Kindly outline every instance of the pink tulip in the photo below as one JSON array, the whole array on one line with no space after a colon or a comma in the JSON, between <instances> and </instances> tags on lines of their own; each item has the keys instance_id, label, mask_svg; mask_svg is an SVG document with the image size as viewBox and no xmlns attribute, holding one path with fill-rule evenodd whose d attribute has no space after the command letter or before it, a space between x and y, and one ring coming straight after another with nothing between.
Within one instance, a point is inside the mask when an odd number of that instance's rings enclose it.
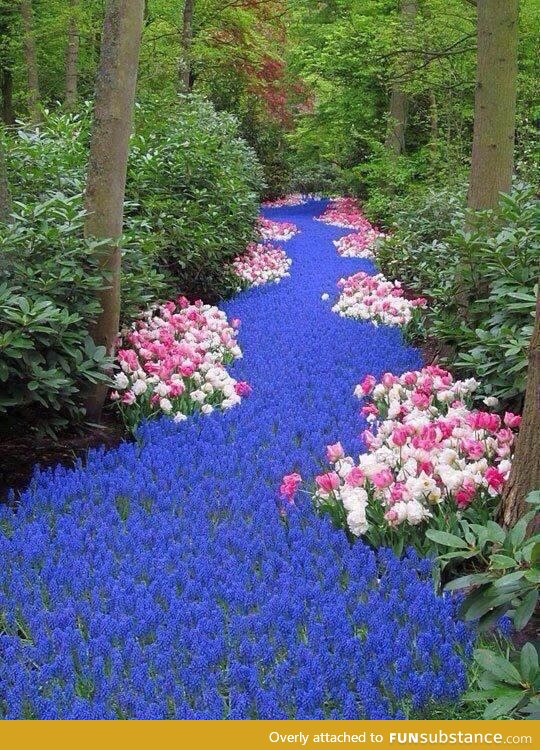
<instances>
[{"instance_id":1,"label":"pink tulip","mask_svg":"<svg viewBox=\"0 0 540 750\"><path fill-rule=\"evenodd\" d=\"M371 391L376 383L376 378L372 375L366 375L359 385L364 395L368 395Z\"/></svg>"},{"instance_id":2,"label":"pink tulip","mask_svg":"<svg viewBox=\"0 0 540 750\"><path fill-rule=\"evenodd\" d=\"M347 474L345 478L345 485L356 487L362 485L364 481L365 477L364 472L358 467L353 467Z\"/></svg>"},{"instance_id":3,"label":"pink tulip","mask_svg":"<svg viewBox=\"0 0 540 750\"><path fill-rule=\"evenodd\" d=\"M283 477L280 487L280 495L289 502L292 502L297 489L302 481L301 475L297 473L292 473Z\"/></svg>"},{"instance_id":4,"label":"pink tulip","mask_svg":"<svg viewBox=\"0 0 540 750\"><path fill-rule=\"evenodd\" d=\"M244 397L251 395L252 390L251 386L245 381L239 381L234 385L234 389L237 395Z\"/></svg>"},{"instance_id":5,"label":"pink tulip","mask_svg":"<svg viewBox=\"0 0 540 750\"><path fill-rule=\"evenodd\" d=\"M334 463L345 456L344 450L340 442L336 442L335 444L328 445L326 448L326 454L327 458L330 463Z\"/></svg>"},{"instance_id":6,"label":"pink tulip","mask_svg":"<svg viewBox=\"0 0 540 750\"><path fill-rule=\"evenodd\" d=\"M327 493L329 493L338 488L340 484L340 480L338 474L335 472L329 472L322 474L315 477L315 481L321 490Z\"/></svg>"},{"instance_id":7,"label":"pink tulip","mask_svg":"<svg viewBox=\"0 0 540 750\"><path fill-rule=\"evenodd\" d=\"M388 372L383 374L381 381L385 388L389 390L398 380L396 376Z\"/></svg>"},{"instance_id":8,"label":"pink tulip","mask_svg":"<svg viewBox=\"0 0 540 750\"><path fill-rule=\"evenodd\" d=\"M363 416L373 415L376 416L380 413L378 409L375 405L371 403L372 404L367 404L363 406L362 406L360 410Z\"/></svg>"},{"instance_id":9,"label":"pink tulip","mask_svg":"<svg viewBox=\"0 0 540 750\"><path fill-rule=\"evenodd\" d=\"M473 439L466 438L461 440L461 446L464 451L470 459L477 460L483 457L485 452L485 448L484 444L480 441Z\"/></svg>"},{"instance_id":10,"label":"pink tulip","mask_svg":"<svg viewBox=\"0 0 540 750\"><path fill-rule=\"evenodd\" d=\"M521 422L522 417L520 415L509 412L506 412L504 416L504 423L507 427L511 429L515 429L519 427Z\"/></svg>"},{"instance_id":11,"label":"pink tulip","mask_svg":"<svg viewBox=\"0 0 540 750\"><path fill-rule=\"evenodd\" d=\"M484 476L488 484L488 486L495 490L499 490L503 485L505 481L504 475L494 467L490 466L485 470Z\"/></svg>"},{"instance_id":12,"label":"pink tulip","mask_svg":"<svg viewBox=\"0 0 540 750\"><path fill-rule=\"evenodd\" d=\"M407 427L402 425L399 425L392 430L391 436L392 442L397 446L403 446L407 441L409 435L409 431Z\"/></svg>"},{"instance_id":13,"label":"pink tulip","mask_svg":"<svg viewBox=\"0 0 540 750\"><path fill-rule=\"evenodd\" d=\"M464 508L469 505L473 498L476 492L476 486L472 480L465 480L460 488L454 492L454 498L456 503L459 508Z\"/></svg>"},{"instance_id":14,"label":"pink tulip","mask_svg":"<svg viewBox=\"0 0 540 750\"><path fill-rule=\"evenodd\" d=\"M416 390L411 394L411 401L418 409L423 410L427 409L430 403L430 397L424 393Z\"/></svg>"},{"instance_id":15,"label":"pink tulip","mask_svg":"<svg viewBox=\"0 0 540 750\"><path fill-rule=\"evenodd\" d=\"M389 486L393 480L393 475L389 469L383 469L376 472L370 476L371 481L378 489L382 489Z\"/></svg>"}]
</instances>

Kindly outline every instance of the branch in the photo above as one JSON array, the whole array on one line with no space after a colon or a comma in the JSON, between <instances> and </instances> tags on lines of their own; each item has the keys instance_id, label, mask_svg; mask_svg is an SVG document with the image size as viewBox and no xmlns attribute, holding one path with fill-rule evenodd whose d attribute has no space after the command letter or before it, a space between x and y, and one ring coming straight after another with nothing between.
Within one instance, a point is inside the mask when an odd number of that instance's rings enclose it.
<instances>
[{"instance_id":1,"label":"branch","mask_svg":"<svg viewBox=\"0 0 540 750\"><path fill-rule=\"evenodd\" d=\"M429 56L435 58L439 58L444 56L447 54L459 54L464 51L469 51L470 47L463 50L457 50L452 52L459 44L471 38L476 37L476 32L467 34L441 50L424 50L416 48L403 48L398 50L394 50L388 53L374 57L377 60L383 60L395 56L408 53L417 54L424 56Z\"/></svg>"}]
</instances>

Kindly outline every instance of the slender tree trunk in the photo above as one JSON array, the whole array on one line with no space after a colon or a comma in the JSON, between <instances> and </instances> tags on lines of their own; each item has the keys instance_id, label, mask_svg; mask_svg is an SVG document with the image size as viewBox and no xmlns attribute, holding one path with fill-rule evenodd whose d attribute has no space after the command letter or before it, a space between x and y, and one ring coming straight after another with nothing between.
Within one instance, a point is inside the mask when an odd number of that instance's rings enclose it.
<instances>
[{"instance_id":1,"label":"slender tree trunk","mask_svg":"<svg viewBox=\"0 0 540 750\"><path fill-rule=\"evenodd\" d=\"M430 104L429 109L430 135L430 140L429 144L433 160L436 160L436 158L438 147L438 138L439 122L437 100L434 92L430 90L429 99Z\"/></svg>"},{"instance_id":2,"label":"slender tree trunk","mask_svg":"<svg viewBox=\"0 0 540 750\"><path fill-rule=\"evenodd\" d=\"M525 509L525 498L530 491L540 489L540 291L537 301L535 324L529 350L529 357L525 400L523 414L510 475L504 489L502 502L499 511L499 520L507 527L513 525L523 513Z\"/></svg>"},{"instance_id":3,"label":"slender tree trunk","mask_svg":"<svg viewBox=\"0 0 540 750\"><path fill-rule=\"evenodd\" d=\"M37 124L41 121L40 98L37 53L35 39L32 0L21 0L20 7L23 31L23 53L27 76L28 94L28 107L30 118L33 124Z\"/></svg>"},{"instance_id":4,"label":"slender tree trunk","mask_svg":"<svg viewBox=\"0 0 540 750\"><path fill-rule=\"evenodd\" d=\"M194 0L184 0L184 4L182 20L182 28L180 44L179 79L179 90L183 93L189 92L191 88L191 52L193 29Z\"/></svg>"},{"instance_id":5,"label":"slender tree trunk","mask_svg":"<svg viewBox=\"0 0 540 750\"><path fill-rule=\"evenodd\" d=\"M403 91L399 85L392 87L390 100L389 117L389 124L385 144L386 149L392 154L397 156L405 152L405 136L408 114L408 98L407 93ZM417 9L416 0L400 0L400 11L404 24L411 25L414 21Z\"/></svg>"},{"instance_id":6,"label":"slender tree trunk","mask_svg":"<svg viewBox=\"0 0 540 750\"><path fill-rule=\"evenodd\" d=\"M5 158L4 145L2 138L2 134L0 134L0 221L5 221L8 217L10 213L11 202L8 182L6 160Z\"/></svg>"},{"instance_id":7,"label":"slender tree trunk","mask_svg":"<svg viewBox=\"0 0 540 750\"><path fill-rule=\"evenodd\" d=\"M78 63L79 41L78 24L77 20L78 0L69 0L70 8L70 15L68 23L66 52L65 63L65 107L69 110L73 110L77 102L78 88Z\"/></svg>"},{"instance_id":8,"label":"slender tree trunk","mask_svg":"<svg viewBox=\"0 0 540 750\"><path fill-rule=\"evenodd\" d=\"M0 71L0 92L2 101L1 104L1 111L0 115L3 122L7 125L13 125L15 121L15 116L13 106L13 80L11 70L7 68Z\"/></svg>"},{"instance_id":9,"label":"slender tree trunk","mask_svg":"<svg viewBox=\"0 0 540 750\"><path fill-rule=\"evenodd\" d=\"M86 237L111 238L111 243L102 251L101 266L107 278L106 286L98 295L102 310L92 333L96 344L104 346L109 355L113 354L119 329L121 252L117 241L122 232L127 164L136 88L139 53L145 0L106 0L100 59L96 82L94 114L86 190L86 208L88 212L85 227ZM101 384L92 388L87 401L87 416L92 422L100 419L107 388Z\"/></svg>"},{"instance_id":10,"label":"slender tree trunk","mask_svg":"<svg viewBox=\"0 0 540 750\"><path fill-rule=\"evenodd\" d=\"M477 67L472 155L468 197L468 206L475 210L496 207L500 192L509 192L511 185L515 132L515 116L517 85L517 52L518 0L477 0Z\"/></svg>"}]
</instances>

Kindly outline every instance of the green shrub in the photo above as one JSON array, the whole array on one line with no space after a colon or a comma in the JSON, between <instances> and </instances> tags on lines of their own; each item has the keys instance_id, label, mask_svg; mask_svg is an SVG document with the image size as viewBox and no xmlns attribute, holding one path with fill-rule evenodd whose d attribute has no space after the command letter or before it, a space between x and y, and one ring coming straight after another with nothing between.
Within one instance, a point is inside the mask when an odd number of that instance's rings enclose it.
<instances>
[{"instance_id":1,"label":"green shrub","mask_svg":"<svg viewBox=\"0 0 540 750\"><path fill-rule=\"evenodd\" d=\"M498 209L466 217L462 191L423 192L408 204L402 201L394 214L391 233L379 246L379 259L383 272L391 278L398 278L414 290L422 292L429 300L426 327L427 333L447 343L457 354L447 363L481 379L484 395L492 395L508 400L520 399L524 391L528 347L532 330L536 294L535 287L540 269L538 203L531 187L520 185L509 195L502 195ZM469 226L464 229L467 217Z\"/></svg>"},{"instance_id":2,"label":"green shrub","mask_svg":"<svg viewBox=\"0 0 540 750\"><path fill-rule=\"evenodd\" d=\"M0 225L0 351L0 415L5 428L28 423L52 433L84 418L84 392L90 382L105 378L105 350L95 347L88 332L100 311L95 292L107 282L96 269L100 243L84 240L83 190L88 152L90 119L88 111L79 116L48 113L39 129L21 127L4 140L14 214L10 221ZM225 262L244 249L254 232L263 175L252 150L237 135L237 122L227 115L217 114L210 104L196 98L181 102L175 111L160 112L158 107L139 110L139 130L132 140L122 251L122 323L128 323L150 304L182 292L210 299L237 289L237 279L223 270Z\"/></svg>"},{"instance_id":3,"label":"green shrub","mask_svg":"<svg viewBox=\"0 0 540 750\"><path fill-rule=\"evenodd\" d=\"M491 648L480 648L475 650L473 656L478 670L471 689L464 696L465 701L484 705L482 719L523 719L538 720L540 716L540 674L538 652L534 644L528 641L519 651L515 652L508 648L503 649L498 642L489 644Z\"/></svg>"},{"instance_id":4,"label":"green shrub","mask_svg":"<svg viewBox=\"0 0 540 750\"><path fill-rule=\"evenodd\" d=\"M80 114L68 114L52 110L46 112L43 121L38 128L31 127L22 122L6 143L8 176L13 196L20 200L38 200L47 195L60 192L67 196L79 195L83 192L88 154L90 123L90 111L88 107Z\"/></svg>"},{"instance_id":5,"label":"green shrub","mask_svg":"<svg viewBox=\"0 0 540 750\"><path fill-rule=\"evenodd\" d=\"M83 417L82 394L86 385L106 378L102 368L106 362L104 348L95 346L87 331L100 311L94 295L104 282L96 266L100 244L82 239L83 216L80 196L68 198L60 194L46 201L30 205L17 202L13 205L14 214L10 223L0 223L0 380L1 384L0 411L2 426L8 428L26 423L51 433Z\"/></svg>"},{"instance_id":6,"label":"green shrub","mask_svg":"<svg viewBox=\"0 0 540 750\"><path fill-rule=\"evenodd\" d=\"M163 294L182 293L211 300L234 291L237 285L233 276L222 271L226 261L243 250L253 236L260 195L264 187L263 174L254 152L238 134L238 122L228 114L216 112L209 102L197 97L189 97L163 110L160 102L137 108L136 132L132 137L126 196L125 231L128 241L123 254L133 262L123 272L131 277L124 285L128 298L122 314L125 320L139 291L143 293L138 309L150 295L144 293L146 281L155 301ZM59 192L71 197L83 192L87 161L91 115L88 107L81 115L71 115L48 112L38 130L21 125L7 144L9 178L13 196L19 200L38 201Z\"/></svg>"},{"instance_id":7,"label":"green shrub","mask_svg":"<svg viewBox=\"0 0 540 750\"><path fill-rule=\"evenodd\" d=\"M426 536L436 544L451 548L437 559L444 565L467 562L474 572L452 579L445 587L447 591L468 590L461 607L461 613L465 620L476 621L481 629L489 628L505 614L510 616L516 630L523 630L536 610L540 587L540 534L528 536L527 531L529 525L540 519L540 491L530 493L526 501L533 507L519 519L511 529L506 530L493 521L482 524L461 521L461 530L456 534L449 534L432 529L426 530Z\"/></svg>"},{"instance_id":8,"label":"green shrub","mask_svg":"<svg viewBox=\"0 0 540 750\"><path fill-rule=\"evenodd\" d=\"M128 173L128 197L136 203L135 211L130 211L128 221L135 216L142 216L156 234L160 247L160 262L177 280L178 292L210 300L233 291L237 285L232 276L224 272L224 264L245 248L254 235L254 227L259 207L259 198L263 185L262 172L253 151L238 135L237 121L227 114L217 113L210 103L195 97L182 100L165 121L160 121L157 112L150 106L138 112L139 126L132 142L132 151Z\"/></svg>"}]
</instances>

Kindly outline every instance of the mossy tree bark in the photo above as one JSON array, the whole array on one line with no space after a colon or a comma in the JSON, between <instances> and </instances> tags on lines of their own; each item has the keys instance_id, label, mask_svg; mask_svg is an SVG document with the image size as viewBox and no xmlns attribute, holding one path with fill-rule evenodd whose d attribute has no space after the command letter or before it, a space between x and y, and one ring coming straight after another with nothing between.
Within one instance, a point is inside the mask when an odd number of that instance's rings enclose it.
<instances>
[{"instance_id":1,"label":"mossy tree bark","mask_svg":"<svg viewBox=\"0 0 540 750\"><path fill-rule=\"evenodd\" d=\"M76 106L78 93L78 66L79 36L77 15L78 7L78 0L69 0L70 12L68 22L66 51L65 62L65 108L70 111Z\"/></svg>"},{"instance_id":2,"label":"mossy tree bark","mask_svg":"<svg viewBox=\"0 0 540 750\"><path fill-rule=\"evenodd\" d=\"M525 400L522 421L517 440L510 476L505 486L499 513L499 520L506 526L512 526L523 513L526 508L525 499L529 492L540 488L540 291L537 300L535 324L529 350L529 359Z\"/></svg>"},{"instance_id":3,"label":"mossy tree bark","mask_svg":"<svg viewBox=\"0 0 540 750\"><path fill-rule=\"evenodd\" d=\"M180 45L179 78L179 89L181 93L188 93L191 89L191 53L193 30L194 0L184 0L184 5L182 17L182 27Z\"/></svg>"},{"instance_id":4,"label":"mossy tree bark","mask_svg":"<svg viewBox=\"0 0 540 750\"><path fill-rule=\"evenodd\" d=\"M121 253L118 242L123 229L124 204L127 164L134 106L144 9L144 0L106 0L100 59L97 73L93 122L86 190L86 207L88 214L85 226L86 237L112 240L102 252L101 263L106 283L98 297L102 310L92 333L96 344L104 346L109 355L113 355L119 328ZM92 422L100 419L107 388L99 384L92 388L87 400L87 416Z\"/></svg>"},{"instance_id":5,"label":"mossy tree bark","mask_svg":"<svg viewBox=\"0 0 540 750\"><path fill-rule=\"evenodd\" d=\"M472 155L468 195L468 206L474 210L496 207L501 192L509 192L511 185L513 163L517 85L517 58L518 0L477 0L477 67Z\"/></svg>"},{"instance_id":6,"label":"mossy tree bark","mask_svg":"<svg viewBox=\"0 0 540 750\"><path fill-rule=\"evenodd\" d=\"M21 0L20 9L22 21L23 37L23 53L27 76L28 94L28 110L32 124L37 124L41 121L40 98L37 52L36 47L32 0Z\"/></svg>"},{"instance_id":7,"label":"mossy tree bark","mask_svg":"<svg viewBox=\"0 0 540 750\"><path fill-rule=\"evenodd\" d=\"M397 156L405 152L405 136L408 114L408 96L401 86L397 85L392 88L390 100L389 115L389 122L385 145L386 149L392 154ZM400 5L400 11L404 25L413 25L417 10L416 0L401 0Z\"/></svg>"}]
</instances>

